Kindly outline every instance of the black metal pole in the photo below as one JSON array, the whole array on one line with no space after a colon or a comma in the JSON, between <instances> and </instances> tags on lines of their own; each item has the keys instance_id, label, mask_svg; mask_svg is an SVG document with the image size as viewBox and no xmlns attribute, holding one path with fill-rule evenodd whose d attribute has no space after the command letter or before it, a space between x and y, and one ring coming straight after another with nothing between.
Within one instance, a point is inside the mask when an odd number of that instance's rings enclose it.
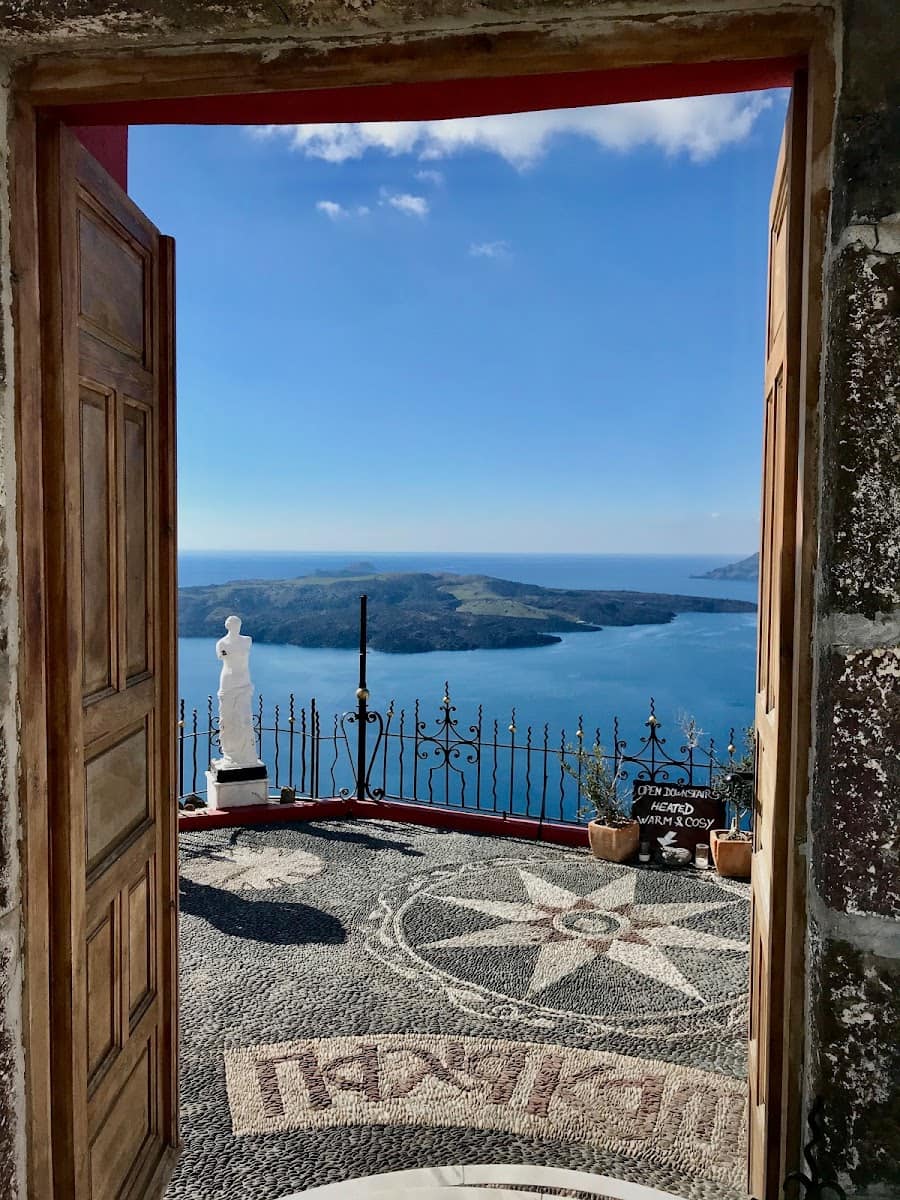
<instances>
[{"instance_id":1,"label":"black metal pole","mask_svg":"<svg viewBox=\"0 0 900 1200\"><path fill-rule=\"evenodd\" d=\"M366 768L367 704L369 695L367 687L367 595L363 594L360 598L359 653L359 684L356 694L358 702L357 787L357 801L361 803L366 799Z\"/></svg>"}]
</instances>

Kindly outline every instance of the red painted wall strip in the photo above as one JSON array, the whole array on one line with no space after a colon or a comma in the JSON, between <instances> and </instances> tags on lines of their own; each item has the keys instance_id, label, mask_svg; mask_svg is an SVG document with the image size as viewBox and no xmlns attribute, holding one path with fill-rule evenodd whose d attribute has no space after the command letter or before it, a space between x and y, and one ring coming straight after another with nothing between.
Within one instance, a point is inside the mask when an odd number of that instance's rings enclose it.
<instances>
[{"instance_id":1,"label":"red painted wall strip","mask_svg":"<svg viewBox=\"0 0 900 1200\"><path fill-rule=\"evenodd\" d=\"M794 72L805 64L803 59L785 58L718 63L663 64L646 67L481 79L467 79L250 94L134 101L72 106L59 112L69 124L271 124L440 119L757 90L791 85Z\"/></svg>"},{"instance_id":2,"label":"red painted wall strip","mask_svg":"<svg viewBox=\"0 0 900 1200\"><path fill-rule=\"evenodd\" d=\"M281 822L337 819L348 817L404 822L455 831L492 836L504 836L587 848L587 832L584 826L572 824L548 823L525 817L506 817L496 814L400 802L368 802L361 804L351 800L334 799L317 801L300 801L285 805L275 803L228 810L200 810L179 813L179 831L247 826L251 827Z\"/></svg>"},{"instance_id":3,"label":"red painted wall strip","mask_svg":"<svg viewBox=\"0 0 900 1200\"><path fill-rule=\"evenodd\" d=\"M72 132L123 190L127 192L128 152L128 124L91 124L72 127Z\"/></svg>"}]
</instances>

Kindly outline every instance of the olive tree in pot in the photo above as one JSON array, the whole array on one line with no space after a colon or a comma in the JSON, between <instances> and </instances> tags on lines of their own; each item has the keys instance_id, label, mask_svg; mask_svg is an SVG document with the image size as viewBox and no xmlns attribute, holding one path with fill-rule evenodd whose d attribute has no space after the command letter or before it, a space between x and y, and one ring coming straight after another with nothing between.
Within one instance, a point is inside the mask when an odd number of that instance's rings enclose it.
<instances>
[{"instance_id":1,"label":"olive tree in pot","mask_svg":"<svg viewBox=\"0 0 900 1200\"><path fill-rule=\"evenodd\" d=\"M639 824L625 812L618 773L610 769L602 747L598 742L589 751L579 744L578 749L570 745L566 747L566 754L574 758L574 764L564 755L561 760L563 768L577 782L582 803L578 816L591 816L588 824L589 845L594 856L607 861L621 863L633 857L639 846Z\"/></svg>"},{"instance_id":2,"label":"olive tree in pot","mask_svg":"<svg viewBox=\"0 0 900 1200\"><path fill-rule=\"evenodd\" d=\"M713 792L722 798L732 815L730 828L710 831L710 848L717 871L721 876L749 879L751 874L752 834L750 830L741 828L744 815L752 814L755 788L755 760L754 731L752 725L744 733L744 751L738 759L731 758L728 770L719 776L713 787Z\"/></svg>"}]
</instances>

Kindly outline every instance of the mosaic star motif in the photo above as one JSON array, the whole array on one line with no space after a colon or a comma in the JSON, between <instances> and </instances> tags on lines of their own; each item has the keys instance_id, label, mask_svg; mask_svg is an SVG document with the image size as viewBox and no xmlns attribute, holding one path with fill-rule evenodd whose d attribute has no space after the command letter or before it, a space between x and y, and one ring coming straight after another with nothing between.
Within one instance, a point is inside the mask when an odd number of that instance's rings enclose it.
<instances>
[{"instance_id":1,"label":"mosaic star motif","mask_svg":"<svg viewBox=\"0 0 900 1200\"><path fill-rule=\"evenodd\" d=\"M670 987L693 1000L704 1001L704 997L682 973L666 952L670 948L682 949L747 951L747 944L679 924L689 918L734 904L733 898L718 902L640 903L635 900L636 875L630 872L583 896L520 868L519 872L529 903L440 895L433 898L497 919L499 924L430 942L419 948L446 949L540 947L526 994L532 998L602 955L639 975Z\"/></svg>"},{"instance_id":2,"label":"mosaic star motif","mask_svg":"<svg viewBox=\"0 0 900 1200\"><path fill-rule=\"evenodd\" d=\"M323 860L313 853L295 848L238 845L211 847L202 855L184 856L181 867L181 874L192 882L232 892L265 890L300 882L319 874L324 868Z\"/></svg>"}]
</instances>

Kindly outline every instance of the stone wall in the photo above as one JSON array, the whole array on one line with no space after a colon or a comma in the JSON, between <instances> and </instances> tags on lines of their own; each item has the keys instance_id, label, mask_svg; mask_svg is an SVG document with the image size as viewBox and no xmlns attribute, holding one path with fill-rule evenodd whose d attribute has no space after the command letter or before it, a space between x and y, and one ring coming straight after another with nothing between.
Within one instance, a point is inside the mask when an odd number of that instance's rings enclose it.
<instances>
[{"instance_id":1,"label":"stone wall","mask_svg":"<svg viewBox=\"0 0 900 1200\"><path fill-rule=\"evenodd\" d=\"M829 1158L851 1195L900 1196L900 1133L898 1127L900 1064L900 697L900 238L900 23L896 0L844 0L839 55L840 98L834 148L834 192L826 286L826 346L822 399L820 558L817 607L813 788L809 808L809 895L807 1097L823 1096ZM506 0L258 0L251 4L197 0L30 0L0 0L0 44L10 56L38 46L155 44L259 37L302 38L329 30L366 36L507 25L538 30L581 13L687 11L778 7L777 0L669 0L652 3L587 0L560 6ZM13 500L15 475L11 421L8 226L4 135L0 132L0 526L0 1137L0 1196L15 1197L22 1172L21 919L17 862L15 661L16 657L16 580Z\"/></svg>"},{"instance_id":2,"label":"stone wall","mask_svg":"<svg viewBox=\"0 0 900 1200\"><path fill-rule=\"evenodd\" d=\"M823 451L814 779L809 814L810 863L808 1096L822 1096L829 1156L842 1184L853 1194L900 1195L900 777L900 75L900 13L894 0L849 0L845 6L841 90L835 134L831 250L827 272L826 347L822 410Z\"/></svg>"},{"instance_id":3,"label":"stone wall","mask_svg":"<svg viewBox=\"0 0 900 1200\"><path fill-rule=\"evenodd\" d=\"M16 498L11 343L8 188L5 138L0 140L0 339L0 1196L14 1198L18 1195L24 1164L22 1109L24 1096L21 1009L21 959L22 931L18 845L19 839L19 818L17 802L17 701L16 669L17 649ZM6 128L8 92L0 79L0 129Z\"/></svg>"}]
</instances>

